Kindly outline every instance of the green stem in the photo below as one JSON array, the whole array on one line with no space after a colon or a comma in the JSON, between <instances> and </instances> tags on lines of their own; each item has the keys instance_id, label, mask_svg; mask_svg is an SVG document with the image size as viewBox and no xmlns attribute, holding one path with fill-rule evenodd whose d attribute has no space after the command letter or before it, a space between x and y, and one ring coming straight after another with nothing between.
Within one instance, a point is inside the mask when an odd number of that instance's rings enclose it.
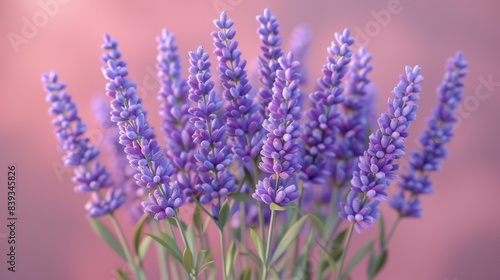
<instances>
[{"instance_id":1,"label":"green stem","mask_svg":"<svg viewBox=\"0 0 500 280\"><path fill-rule=\"evenodd\" d=\"M133 271L136 278L140 280L143 279L143 273L141 273L139 268L137 266L133 258L129 247L127 243L122 229L118 221L114 215L114 214L110 213L109 215L117 233L122 247L124 251L125 255L125 256L130 267Z\"/></svg>"},{"instance_id":2,"label":"green stem","mask_svg":"<svg viewBox=\"0 0 500 280\"><path fill-rule=\"evenodd\" d=\"M177 263L175 262L171 262L171 268L172 268L174 273L176 277L175 279L181 279L180 276L179 269L178 271ZM176 238L175 232L173 226L169 223L167 221L167 223L169 227L173 238L177 241L177 236Z\"/></svg>"},{"instance_id":3,"label":"green stem","mask_svg":"<svg viewBox=\"0 0 500 280\"><path fill-rule=\"evenodd\" d=\"M301 194L299 198L298 205L296 209L294 209L294 214L292 220L289 222L293 225L296 220L297 222L299 215L299 209L301 209L302 201L304 196L302 195L303 193L303 183L301 180L299 183L299 193ZM293 248L293 254L290 255L293 257L292 262L292 267L293 267L297 266L295 265L297 261L299 248L300 238L296 238L295 245Z\"/></svg>"},{"instance_id":4,"label":"green stem","mask_svg":"<svg viewBox=\"0 0 500 280\"><path fill-rule=\"evenodd\" d=\"M384 237L382 244L381 252L384 252L387 246L387 245L391 239L396 229L399 224L400 220L401 222L402 217L400 214L397 219L394 223L387 237L387 239Z\"/></svg>"},{"instance_id":5,"label":"green stem","mask_svg":"<svg viewBox=\"0 0 500 280\"><path fill-rule=\"evenodd\" d=\"M271 209L271 215L269 228L267 241L266 245L266 249L264 259L265 266L264 264L264 270L262 280L266 280L268 279L267 275L268 275L270 256L271 245L274 222L275 211Z\"/></svg>"},{"instance_id":6,"label":"green stem","mask_svg":"<svg viewBox=\"0 0 500 280\"><path fill-rule=\"evenodd\" d=\"M354 227L354 223L352 223L349 228L348 232L348 236L344 245L344 247L341 258L339 271L338 274L337 280L342 280L342 277L343 267L347 253L350 242L352 235Z\"/></svg>"},{"instance_id":7,"label":"green stem","mask_svg":"<svg viewBox=\"0 0 500 280\"><path fill-rule=\"evenodd\" d=\"M185 230L178 216L178 214L177 212L174 216L175 219L177 223L179 230L181 234L182 239L186 249L189 250L194 256L194 252L191 249L185 235ZM186 272L188 275L188 279L191 279L191 273L190 271L186 271Z\"/></svg>"},{"instance_id":8,"label":"green stem","mask_svg":"<svg viewBox=\"0 0 500 280\"><path fill-rule=\"evenodd\" d=\"M240 221L241 221L240 224L241 244L245 252L249 252L248 245L246 239L246 224L245 220L246 214L245 203L241 202L240 203L241 214ZM247 258L243 258L244 260L244 265L245 267L249 267L248 259Z\"/></svg>"},{"instance_id":9,"label":"green stem","mask_svg":"<svg viewBox=\"0 0 500 280\"><path fill-rule=\"evenodd\" d=\"M220 229L220 236L221 250L223 271L223 279L226 280L228 276L226 273L226 256L225 239L225 235L223 229Z\"/></svg>"},{"instance_id":10,"label":"green stem","mask_svg":"<svg viewBox=\"0 0 500 280\"><path fill-rule=\"evenodd\" d=\"M157 254L160 268L161 278L164 280L168 280L169 276L167 266L168 262L167 257L167 253L166 251L159 243L155 242L156 244ZM160 232L161 232L158 225L157 225L156 221L154 221L151 223L156 236L160 236Z\"/></svg>"}]
</instances>

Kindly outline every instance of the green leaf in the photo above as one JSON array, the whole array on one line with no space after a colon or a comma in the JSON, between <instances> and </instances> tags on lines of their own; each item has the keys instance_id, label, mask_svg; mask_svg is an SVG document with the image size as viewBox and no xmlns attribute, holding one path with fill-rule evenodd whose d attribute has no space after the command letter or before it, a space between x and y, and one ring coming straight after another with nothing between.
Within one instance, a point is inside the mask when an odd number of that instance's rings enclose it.
<instances>
[{"instance_id":1,"label":"green leaf","mask_svg":"<svg viewBox=\"0 0 500 280\"><path fill-rule=\"evenodd\" d=\"M194 232L194 229L192 225L190 225L186 228L186 233L185 231L187 241L190 248L192 248L193 251L196 251L196 236Z\"/></svg>"},{"instance_id":2,"label":"green leaf","mask_svg":"<svg viewBox=\"0 0 500 280\"><path fill-rule=\"evenodd\" d=\"M208 250L200 250L197 255L196 258L195 267L197 270L199 266L204 263L208 253Z\"/></svg>"},{"instance_id":3,"label":"green leaf","mask_svg":"<svg viewBox=\"0 0 500 280\"><path fill-rule=\"evenodd\" d=\"M280 211L285 211L289 208L285 207L284 207L274 203L272 203L270 204L270 208L271 210Z\"/></svg>"},{"instance_id":4,"label":"green leaf","mask_svg":"<svg viewBox=\"0 0 500 280\"><path fill-rule=\"evenodd\" d=\"M264 244L262 239L258 234L253 228L250 228L250 233L253 244L263 264L265 262L264 257Z\"/></svg>"},{"instance_id":5,"label":"green leaf","mask_svg":"<svg viewBox=\"0 0 500 280\"><path fill-rule=\"evenodd\" d=\"M219 212L218 223L219 228L222 232L226 224L230 217L230 210L228 200L226 200L223 204Z\"/></svg>"},{"instance_id":6,"label":"green leaf","mask_svg":"<svg viewBox=\"0 0 500 280\"><path fill-rule=\"evenodd\" d=\"M252 270L251 272L250 268L244 268L239 278L239 280L251 280L252 278Z\"/></svg>"},{"instance_id":7,"label":"green leaf","mask_svg":"<svg viewBox=\"0 0 500 280\"><path fill-rule=\"evenodd\" d=\"M173 240L173 244L167 239L163 240L163 239L155 235L146 233L146 235L150 237L160 244L161 245L175 258L181 263L182 263L182 254L176 242L174 241ZM171 237L165 234L161 235L165 238L167 236L171 238Z\"/></svg>"},{"instance_id":8,"label":"green leaf","mask_svg":"<svg viewBox=\"0 0 500 280\"><path fill-rule=\"evenodd\" d=\"M372 277L376 276L382 269L385 265L387 259L388 253L387 249L386 251L385 249L376 259L373 272L371 270L372 276Z\"/></svg>"},{"instance_id":9,"label":"green leaf","mask_svg":"<svg viewBox=\"0 0 500 280\"><path fill-rule=\"evenodd\" d=\"M351 271L362 259L366 254L372 250L372 247L374 243L374 239L359 249L359 250L354 256L347 266L344 272L343 271L342 279L348 276Z\"/></svg>"},{"instance_id":10,"label":"green leaf","mask_svg":"<svg viewBox=\"0 0 500 280\"><path fill-rule=\"evenodd\" d=\"M153 240L152 238L147 237L142 240L139 247L137 257L138 255L138 260L140 261L144 258L148 251L151 244L152 244Z\"/></svg>"},{"instance_id":11,"label":"green leaf","mask_svg":"<svg viewBox=\"0 0 500 280\"><path fill-rule=\"evenodd\" d=\"M120 269L116 269L115 273L116 273L117 278L120 280L130 280L130 278L125 272Z\"/></svg>"},{"instance_id":12,"label":"green leaf","mask_svg":"<svg viewBox=\"0 0 500 280\"><path fill-rule=\"evenodd\" d=\"M306 215L301 218L290 227L285 234L281 239L274 253L270 263L268 264L272 265L288 248L292 243L294 241L295 241L300 232L303 228L305 223L308 216Z\"/></svg>"},{"instance_id":13,"label":"green leaf","mask_svg":"<svg viewBox=\"0 0 500 280\"><path fill-rule=\"evenodd\" d=\"M193 223L199 234L201 235L203 230L203 224L201 214L201 210L199 206L197 205L195 208L193 215Z\"/></svg>"},{"instance_id":14,"label":"green leaf","mask_svg":"<svg viewBox=\"0 0 500 280\"><path fill-rule=\"evenodd\" d=\"M379 242L380 248L382 248L384 247L385 239L385 224L384 219L382 214L380 214L379 229Z\"/></svg>"},{"instance_id":15,"label":"green leaf","mask_svg":"<svg viewBox=\"0 0 500 280\"><path fill-rule=\"evenodd\" d=\"M206 263L201 266L198 271L197 274L201 274L204 271L210 266L214 264L214 261L210 261Z\"/></svg>"},{"instance_id":16,"label":"green leaf","mask_svg":"<svg viewBox=\"0 0 500 280\"><path fill-rule=\"evenodd\" d=\"M324 231L323 223L320 218L313 214L307 214L309 217L313 225L315 226L319 233L319 236L322 236Z\"/></svg>"},{"instance_id":17,"label":"green leaf","mask_svg":"<svg viewBox=\"0 0 500 280\"><path fill-rule=\"evenodd\" d=\"M141 237L145 224L145 222L149 219L149 215L143 215L139 221L135 232L134 235L134 251L137 256L139 252L139 248L141 241Z\"/></svg>"},{"instance_id":18,"label":"green leaf","mask_svg":"<svg viewBox=\"0 0 500 280\"><path fill-rule=\"evenodd\" d=\"M233 269L233 266L238 253L236 246L234 241L232 241L227 254L228 254L226 260L226 268L225 275L230 275L230 273Z\"/></svg>"},{"instance_id":19,"label":"green leaf","mask_svg":"<svg viewBox=\"0 0 500 280\"><path fill-rule=\"evenodd\" d=\"M115 236L108 228L105 224L100 221L96 219L89 219L89 221L93 229L111 248L121 257L127 262L126 258L125 253L122 247L118 241L117 240Z\"/></svg>"},{"instance_id":20,"label":"green leaf","mask_svg":"<svg viewBox=\"0 0 500 280\"><path fill-rule=\"evenodd\" d=\"M335 238L333 243L332 246L330 254L331 257L334 261L335 262L339 261L342 255L343 249L343 245L348 229L344 229L346 230L341 231Z\"/></svg>"},{"instance_id":21,"label":"green leaf","mask_svg":"<svg viewBox=\"0 0 500 280\"><path fill-rule=\"evenodd\" d=\"M251 197L252 196L246 193L231 193L227 195L229 196L228 197L237 201L253 204L257 205L257 201Z\"/></svg>"},{"instance_id":22,"label":"green leaf","mask_svg":"<svg viewBox=\"0 0 500 280\"><path fill-rule=\"evenodd\" d=\"M185 269L188 273L190 273L192 272L194 267L193 260L193 256L189 248L187 246L183 254L183 259L182 263Z\"/></svg>"}]
</instances>

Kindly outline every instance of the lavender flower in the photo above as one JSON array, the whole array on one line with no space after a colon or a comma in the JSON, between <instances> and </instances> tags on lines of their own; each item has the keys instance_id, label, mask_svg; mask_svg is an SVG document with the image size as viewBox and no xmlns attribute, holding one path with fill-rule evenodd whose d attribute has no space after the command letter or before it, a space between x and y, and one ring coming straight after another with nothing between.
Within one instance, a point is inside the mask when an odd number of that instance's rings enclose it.
<instances>
[{"instance_id":1,"label":"lavender flower","mask_svg":"<svg viewBox=\"0 0 500 280\"><path fill-rule=\"evenodd\" d=\"M98 97L93 100L93 109L94 115L103 132L103 144L109 156L108 164L111 168L111 175L117 189L122 189L126 198L125 208L127 208L129 216L133 222L137 222L142 216L144 212L141 203L144 197L144 189L140 187L135 183L134 174L135 172L133 168L128 164L127 155L124 151L122 146L119 142L119 130L115 123L111 122L110 117L110 111L109 102L106 101L104 97Z\"/></svg>"},{"instance_id":2,"label":"lavender flower","mask_svg":"<svg viewBox=\"0 0 500 280\"><path fill-rule=\"evenodd\" d=\"M263 53L263 57L258 57L259 63L259 71L261 75L261 82L265 86L258 91L258 101L262 107L261 113L263 117L268 117L266 108L272 100L273 91L272 90L276 77L276 72L281 69L277 59L285 55L281 48L283 40L279 35L279 24L276 17L272 15L270 9L265 9L263 15L257 16L257 20L260 24L260 28L257 30L262 44L261 49Z\"/></svg>"},{"instance_id":3,"label":"lavender flower","mask_svg":"<svg viewBox=\"0 0 500 280\"><path fill-rule=\"evenodd\" d=\"M189 87L185 79L181 77L182 70L180 63L180 58L177 52L177 47L174 43L175 35L164 29L161 36L157 37L158 47L157 66L159 79L161 83L161 87L158 95L158 99L161 103L160 114L163 120L162 126L167 144L166 154L172 160L176 173L176 178L181 191L187 196L191 202L191 196L198 194L194 186L200 182L199 176L196 171L196 160L194 156L196 152L196 145L192 140L192 136L195 131L194 125L189 121L190 115L188 111L191 103L188 98L189 91Z\"/></svg>"},{"instance_id":4,"label":"lavender flower","mask_svg":"<svg viewBox=\"0 0 500 280\"><path fill-rule=\"evenodd\" d=\"M288 45L289 50L294 53L296 60L300 62L301 64L300 72L301 76L300 80L300 84L304 84L308 82L309 78L309 74L305 66L305 62L307 59L310 44L312 40L311 29L306 25L299 25L294 28L291 35L291 38Z\"/></svg>"},{"instance_id":5,"label":"lavender flower","mask_svg":"<svg viewBox=\"0 0 500 280\"><path fill-rule=\"evenodd\" d=\"M108 96L112 98L111 105L111 121L116 122L120 130L119 142L123 145L131 166L138 170L134 176L138 185L147 189L154 194L149 196L151 202L143 202L144 212L150 214L156 214L154 218L158 220L175 215L175 210L183 204L184 198L181 194L177 184L171 184L169 177L174 174L174 169L163 153L155 138L152 128L150 128L136 92L136 86L127 76L128 72L125 63L116 59L111 55L117 53L116 46L110 38L106 35L103 49L108 51L107 65L103 69L104 77L110 81L106 86Z\"/></svg>"},{"instance_id":6,"label":"lavender flower","mask_svg":"<svg viewBox=\"0 0 500 280\"><path fill-rule=\"evenodd\" d=\"M217 114L224 104L216 95L214 89L214 82L210 80L211 76L210 68L211 64L208 60L209 56L200 46L196 52L189 53L191 67L189 69L190 74L188 83L191 88L189 98L193 102L198 104L197 108L190 108L189 112L192 116L191 120L196 128L193 138L194 143L199 144L199 149L195 157L198 162L198 173L200 171L201 183L194 187L201 193L200 202L205 203L209 202L214 198L218 199L218 206L221 206L221 198L225 197L228 193L236 191L235 179L228 169L232 162L232 154L226 144L226 135L227 125L222 125Z\"/></svg>"},{"instance_id":7,"label":"lavender flower","mask_svg":"<svg viewBox=\"0 0 500 280\"><path fill-rule=\"evenodd\" d=\"M262 162L258 165L261 170L272 175L257 183L256 190L252 197L257 200L268 204L273 203L284 206L299 197L298 189L296 185L294 173L300 170L301 166L298 159L298 154L300 147L298 140L300 133L301 126L299 122L301 116L298 101L300 94L299 84L300 78L298 71L301 64L294 60L293 53L289 53L286 57L282 57L278 59L281 69L276 72L276 80L273 89L273 98L268 107L269 113L268 119L264 120L263 127L268 131L266 139L261 153L262 157Z\"/></svg>"},{"instance_id":8,"label":"lavender flower","mask_svg":"<svg viewBox=\"0 0 500 280\"><path fill-rule=\"evenodd\" d=\"M86 204L85 209L89 212L89 216L93 218L112 213L117 209L125 202L125 198L121 189L112 187L113 185L109 178L110 177L104 166L97 162L93 165L90 163L98 157L99 151L89 143L89 139L85 137L86 126L78 115L76 104L72 102L71 97L65 90L66 85L58 82L58 76L56 72L42 75L42 81L44 84L44 89L47 93L47 101L53 103L49 111L55 118L52 123L57 127L56 133L57 137L61 144L60 149L67 154L63 159L65 165L74 168L75 175L73 181L79 184L75 189L76 192L87 193L91 193L91 200ZM109 189L105 197L101 196L105 189Z\"/></svg>"},{"instance_id":9,"label":"lavender flower","mask_svg":"<svg viewBox=\"0 0 500 280\"><path fill-rule=\"evenodd\" d=\"M391 179L395 179L398 176L393 172L400 168L394 161L403 157L405 151L404 141L408 134L408 130L410 123L416 119L416 111L418 107L415 102L419 100L419 92L421 91L420 82L424 81L420 73L420 67L416 65L413 69L408 66L405 68L406 76L401 75L399 83L392 92L394 99L389 98L388 103L388 111L378 119L379 129L369 137L370 141L368 149L359 158L359 171L353 172L353 177L351 181L351 189L349 197L362 195L360 206L352 204L361 200L350 199L341 205L342 209L339 213L340 217L345 219L348 215L364 214L356 211L359 209L364 209L370 204L370 200L375 199L380 201L386 199L387 195L386 190L389 185ZM362 224L357 220L349 222L356 223L356 230L361 233L361 228L367 228L366 224ZM365 221L369 224L371 219Z\"/></svg>"},{"instance_id":10,"label":"lavender flower","mask_svg":"<svg viewBox=\"0 0 500 280\"><path fill-rule=\"evenodd\" d=\"M238 43L234 38L237 32L232 27L234 21L227 18L226 12L222 12L219 20L214 20L214 24L221 30L212 32L212 35L216 49L214 53L218 56L219 64L218 70L220 74L219 78L222 82L224 90L223 95L229 103L226 107L227 129L227 134L232 138L232 148L236 156L246 162L256 159L262 147L262 140L265 135L261 125L263 118L258 112L258 105L253 104L252 100L248 94L252 88L247 79L246 60L241 60L241 50L238 49Z\"/></svg>"},{"instance_id":11,"label":"lavender flower","mask_svg":"<svg viewBox=\"0 0 500 280\"><path fill-rule=\"evenodd\" d=\"M306 114L307 120L304 134L302 138L305 144L303 169L299 176L307 185L312 184L325 184L330 173L328 170L328 163L336 157L335 150L336 139L340 122L340 115L336 106L344 101L342 94L344 89L341 85L342 79L348 71L348 65L350 62L352 53L348 47L354 43L354 39L349 37L350 33L349 29L345 29L342 34L338 33L334 34L336 39L327 50L330 56L327 59L327 64L324 65L322 71L324 75L318 82L319 90L311 94L312 106Z\"/></svg>"},{"instance_id":12,"label":"lavender flower","mask_svg":"<svg viewBox=\"0 0 500 280\"><path fill-rule=\"evenodd\" d=\"M378 207L379 201L374 201L370 203L365 202L354 192L350 192L347 198L347 202L341 202L340 206L343 211L339 212L339 217L347 220L351 223L354 223L356 231L359 233L361 233L363 229L371 229L371 224L379 218Z\"/></svg>"},{"instance_id":13,"label":"lavender flower","mask_svg":"<svg viewBox=\"0 0 500 280\"><path fill-rule=\"evenodd\" d=\"M368 75L373 68L369 63L373 57L367 52L365 48L361 47L358 52L353 54L350 72L347 77L347 81L346 86L347 90L343 104L345 112L345 117L340 128L343 138L341 142L343 147L343 153L345 158L359 157L365 151L365 145L369 123L367 118L369 113L370 106L369 101L370 96L367 87L370 83ZM348 153L344 151L349 151Z\"/></svg>"},{"instance_id":14,"label":"lavender flower","mask_svg":"<svg viewBox=\"0 0 500 280\"><path fill-rule=\"evenodd\" d=\"M434 117L428 121L429 129L423 132L420 138L420 142L423 147L421 151L413 151L411 155L409 172L402 176L402 180L398 185L401 189L400 194L393 197L390 201L390 205L399 212L402 217L421 217L421 212L420 203L417 197L421 194L428 194L432 192L432 184L428 172L439 170L441 164L447 155L445 144L451 141L453 134L453 128L457 120L454 113L459 103L463 98L463 84L462 79L467 73L466 68L468 64L462 57L462 53L458 52L455 58L450 58L446 67L446 73L442 84L439 89L439 102L438 106L434 111ZM409 193L409 200L405 199L405 193Z\"/></svg>"},{"instance_id":15,"label":"lavender flower","mask_svg":"<svg viewBox=\"0 0 500 280\"><path fill-rule=\"evenodd\" d=\"M406 198L405 192L401 192L394 196L393 196L389 202L392 208L396 209L402 217L409 217L418 218L422 217L422 210L420 201L417 197L413 196L413 197Z\"/></svg>"}]
</instances>

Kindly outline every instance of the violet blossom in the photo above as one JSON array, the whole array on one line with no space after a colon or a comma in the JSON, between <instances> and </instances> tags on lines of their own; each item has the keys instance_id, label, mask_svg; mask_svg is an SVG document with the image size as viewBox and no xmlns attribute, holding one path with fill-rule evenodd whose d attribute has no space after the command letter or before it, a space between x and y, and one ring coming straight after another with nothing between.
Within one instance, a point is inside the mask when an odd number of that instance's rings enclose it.
<instances>
[{"instance_id":1,"label":"violet blossom","mask_svg":"<svg viewBox=\"0 0 500 280\"><path fill-rule=\"evenodd\" d=\"M341 209L339 216L355 224L358 233L364 228L369 229L375 218L363 209L370 208L373 212L373 200L383 201L387 196L386 190L391 180L397 177L395 171L399 169L399 165L395 161L403 156L405 152L404 141L408 135L409 124L416 119L416 111L418 107L415 102L419 100L420 84L424 79L420 74L420 66L412 68L407 66L405 70L406 75L401 75L399 84L392 91L393 98L388 98L388 111L378 118L379 129L370 135L369 147L359 159L359 171L354 171L351 183L350 198L356 195L357 200L353 198L341 203Z\"/></svg>"},{"instance_id":2,"label":"violet blossom","mask_svg":"<svg viewBox=\"0 0 500 280\"><path fill-rule=\"evenodd\" d=\"M117 50L117 43L106 34L104 47L105 53L103 60L108 59L102 70L105 78L109 81L106 86L108 96L112 98L111 105L111 121L116 122L120 130L119 142L123 145L131 166L136 169L135 179L138 185L148 189L150 202L143 202L144 212L150 214L154 214L155 219L160 220L166 217L174 217L176 209L184 203L184 196L180 191L177 182L171 182L169 177L173 175L174 171L173 167L165 156L156 139L153 130L147 122L145 113L142 109L141 100L137 95L137 86L127 76L126 62L119 60L120 56Z\"/></svg>"},{"instance_id":3,"label":"violet blossom","mask_svg":"<svg viewBox=\"0 0 500 280\"><path fill-rule=\"evenodd\" d=\"M44 84L44 89L47 93L47 101L52 103L49 113L55 117L52 124L57 127L56 135L60 143L60 149L67 154L63 157L64 165L74 168L74 174L73 181L79 185L75 189L76 192L91 194L91 198L84 208L89 212L89 216L93 218L113 213L117 209L125 202L125 197L121 188L115 187L105 167L98 162L92 163L99 155L99 150L90 144L90 140L85 136L86 126L78 115L76 104L72 102L70 94L65 91L66 85L58 81L58 76L56 72L42 75L42 81Z\"/></svg>"}]
</instances>

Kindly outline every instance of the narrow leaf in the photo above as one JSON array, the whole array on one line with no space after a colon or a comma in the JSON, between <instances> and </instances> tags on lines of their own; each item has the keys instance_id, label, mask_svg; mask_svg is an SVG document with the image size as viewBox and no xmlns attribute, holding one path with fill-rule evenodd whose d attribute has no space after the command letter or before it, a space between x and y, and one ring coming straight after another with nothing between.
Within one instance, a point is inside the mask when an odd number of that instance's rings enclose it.
<instances>
[{"instance_id":1,"label":"narrow leaf","mask_svg":"<svg viewBox=\"0 0 500 280\"><path fill-rule=\"evenodd\" d=\"M253 244L263 264L265 262L264 257L264 244L262 239L258 234L253 228L250 228L250 233Z\"/></svg>"},{"instance_id":2,"label":"narrow leaf","mask_svg":"<svg viewBox=\"0 0 500 280\"><path fill-rule=\"evenodd\" d=\"M214 261L210 261L202 265L199 269L198 274L200 274L208 268L208 267L213 265L214 263Z\"/></svg>"},{"instance_id":3,"label":"narrow leaf","mask_svg":"<svg viewBox=\"0 0 500 280\"><path fill-rule=\"evenodd\" d=\"M194 232L194 229L192 225L188 225L190 226L187 226L185 234L186 234L186 237L189 247L192 248L193 251L196 251L196 236Z\"/></svg>"},{"instance_id":4,"label":"narrow leaf","mask_svg":"<svg viewBox=\"0 0 500 280\"><path fill-rule=\"evenodd\" d=\"M251 197L252 196L246 193L231 193L227 195L229 196L228 197L237 201L248 203L255 204L257 205L257 201Z\"/></svg>"},{"instance_id":5,"label":"narrow leaf","mask_svg":"<svg viewBox=\"0 0 500 280\"><path fill-rule=\"evenodd\" d=\"M342 278L344 278L348 276L351 271L362 259L367 253L371 250L374 243L374 240L373 240L361 247L359 250L354 256L347 266L342 276Z\"/></svg>"},{"instance_id":6,"label":"narrow leaf","mask_svg":"<svg viewBox=\"0 0 500 280\"><path fill-rule=\"evenodd\" d=\"M146 233L146 235L150 237L160 244L161 245L169 252L171 253L173 257L177 259L181 264L182 262L182 254L176 242L175 245L176 246L173 246L159 237L155 235Z\"/></svg>"},{"instance_id":7,"label":"narrow leaf","mask_svg":"<svg viewBox=\"0 0 500 280\"><path fill-rule=\"evenodd\" d=\"M195 208L193 215L193 223L199 234L202 234L203 228L203 224L201 215L201 211L198 205Z\"/></svg>"},{"instance_id":8,"label":"narrow leaf","mask_svg":"<svg viewBox=\"0 0 500 280\"><path fill-rule=\"evenodd\" d=\"M149 215L143 215L139 221L135 232L134 235L134 251L137 256L139 252L139 248L141 241L141 237L145 224L145 222L149 219Z\"/></svg>"},{"instance_id":9,"label":"narrow leaf","mask_svg":"<svg viewBox=\"0 0 500 280\"><path fill-rule=\"evenodd\" d=\"M376 265L375 266L375 270L373 274L373 276L376 276L382 269L385 265L387 259L388 253L387 249L386 251L385 249L384 251L377 259Z\"/></svg>"},{"instance_id":10,"label":"narrow leaf","mask_svg":"<svg viewBox=\"0 0 500 280\"><path fill-rule=\"evenodd\" d=\"M348 229L346 229L342 231L335 237L330 254L331 258L336 262L340 260L341 256L342 256L344 239L345 239Z\"/></svg>"},{"instance_id":11,"label":"narrow leaf","mask_svg":"<svg viewBox=\"0 0 500 280\"><path fill-rule=\"evenodd\" d=\"M190 273L192 272L194 267L193 262L193 256L190 250L186 247L183 254L183 259L182 263L185 269L188 273Z\"/></svg>"},{"instance_id":12,"label":"narrow leaf","mask_svg":"<svg viewBox=\"0 0 500 280\"><path fill-rule=\"evenodd\" d=\"M116 273L117 278L120 280L130 280L130 278L124 271L120 269L116 269L115 273Z\"/></svg>"},{"instance_id":13,"label":"narrow leaf","mask_svg":"<svg viewBox=\"0 0 500 280\"><path fill-rule=\"evenodd\" d=\"M234 241L232 241L230 246L226 260L226 268L225 275L229 275L232 270L233 270L233 266L238 252ZM223 253L225 253L224 251Z\"/></svg>"},{"instance_id":14,"label":"narrow leaf","mask_svg":"<svg viewBox=\"0 0 500 280\"><path fill-rule=\"evenodd\" d=\"M379 244L380 248L383 248L385 241L385 222L382 214L380 214L379 225Z\"/></svg>"},{"instance_id":15,"label":"narrow leaf","mask_svg":"<svg viewBox=\"0 0 500 280\"><path fill-rule=\"evenodd\" d=\"M200 250L197 255L195 264L196 269L198 269L198 268L201 264L205 263L206 258L208 253L208 250Z\"/></svg>"},{"instance_id":16,"label":"narrow leaf","mask_svg":"<svg viewBox=\"0 0 500 280\"><path fill-rule=\"evenodd\" d=\"M148 251L153 241L153 239L146 236L141 242L139 247L137 256L138 256L139 261L140 261L144 258Z\"/></svg>"},{"instance_id":17,"label":"narrow leaf","mask_svg":"<svg viewBox=\"0 0 500 280\"><path fill-rule=\"evenodd\" d=\"M93 229L112 249L121 257L127 262L126 257L123 249L120 244L117 240L115 236L108 228L105 224L100 221L96 219L89 219L89 223L90 222Z\"/></svg>"},{"instance_id":18,"label":"narrow leaf","mask_svg":"<svg viewBox=\"0 0 500 280\"><path fill-rule=\"evenodd\" d=\"M229 204L227 199L223 204L220 210L218 220L218 225L221 231L223 230L226 224L230 217Z\"/></svg>"},{"instance_id":19,"label":"narrow leaf","mask_svg":"<svg viewBox=\"0 0 500 280\"><path fill-rule=\"evenodd\" d=\"M239 280L251 280L252 278L252 270L251 272L250 268L244 268L239 278Z\"/></svg>"},{"instance_id":20,"label":"narrow leaf","mask_svg":"<svg viewBox=\"0 0 500 280\"><path fill-rule=\"evenodd\" d=\"M281 239L275 251L271 260L270 264L272 264L286 251L293 241L295 241L300 232L303 228L305 223L308 216L304 216L301 218L290 227L285 234Z\"/></svg>"}]
</instances>

